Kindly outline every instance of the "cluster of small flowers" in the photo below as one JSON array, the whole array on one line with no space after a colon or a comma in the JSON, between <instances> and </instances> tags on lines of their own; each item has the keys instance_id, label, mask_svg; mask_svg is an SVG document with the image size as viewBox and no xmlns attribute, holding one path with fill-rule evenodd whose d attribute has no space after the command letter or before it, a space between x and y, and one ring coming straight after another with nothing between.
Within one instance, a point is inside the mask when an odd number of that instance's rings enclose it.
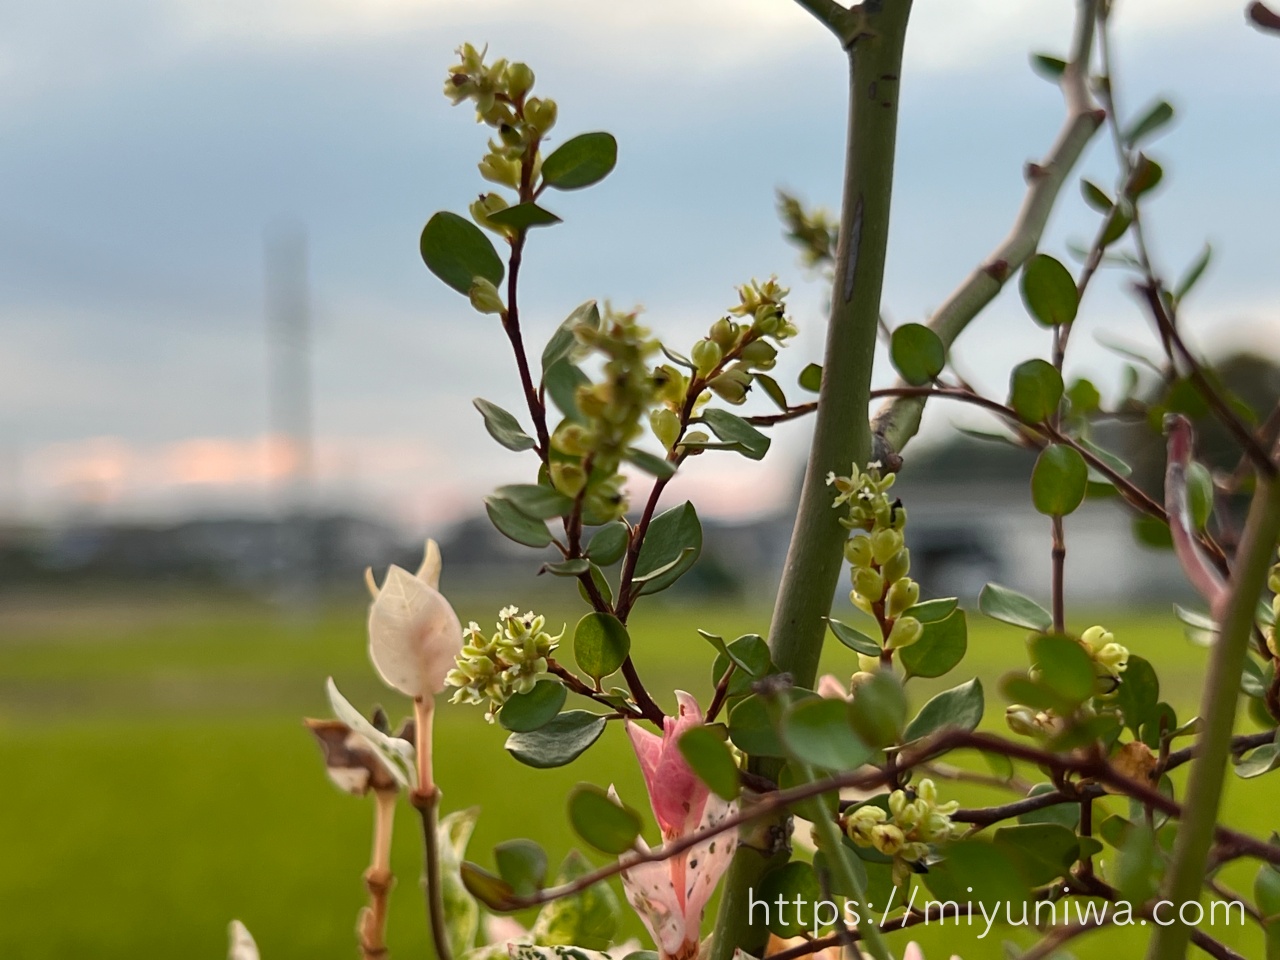
<instances>
[{"instance_id":1,"label":"cluster of small flowers","mask_svg":"<svg viewBox=\"0 0 1280 960\"><path fill-rule=\"evenodd\" d=\"M897 858L907 863L916 863L928 856L931 846L957 838L967 830L966 825L953 823L950 816L960 807L957 801L938 804L937 791L932 779L922 779L914 791L914 798L909 798L907 792L901 789L891 792L888 801L888 812L876 805L868 804L855 809L846 819L846 833L857 846L872 847L882 854Z\"/></svg>"},{"instance_id":2,"label":"cluster of small flowers","mask_svg":"<svg viewBox=\"0 0 1280 960\"><path fill-rule=\"evenodd\" d=\"M865 471L854 470L849 477L828 476L827 483L837 490L835 507L847 506L847 514L840 522L855 533L845 544L845 556L851 565L852 590L849 598L856 606L877 618L885 632L882 639L887 649L896 649L914 644L924 632L918 619L904 614L919 601L919 585L909 577L910 555L903 536L907 514L901 504L891 501L887 494L895 479L894 473L882 477L880 462L872 462Z\"/></svg>"},{"instance_id":3,"label":"cluster of small flowers","mask_svg":"<svg viewBox=\"0 0 1280 960\"><path fill-rule=\"evenodd\" d=\"M1128 666L1129 652L1127 648L1115 642L1114 635L1099 625L1094 625L1085 631L1079 639L1080 644L1088 651L1098 670L1099 676L1118 679Z\"/></svg>"},{"instance_id":4,"label":"cluster of small flowers","mask_svg":"<svg viewBox=\"0 0 1280 960\"><path fill-rule=\"evenodd\" d=\"M544 631L545 618L530 612L519 614L517 606L509 606L500 611L495 633L487 639L475 621L462 633L466 642L456 660L456 667L445 677L445 684L456 688L450 702L474 704L487 702L486 720L492 722L497 712L513 694L529 692L539 680L547 675L549 657L563 635L552 636Z\"/></svg>"},{"instance_id":5,"label":"cluster of small flowers","mask_svg":"<svg viewBox=\"0 0 1280 960\"><path fill-rule=\"evenodd\" d=\"M583 422L567 419L556 428L551 439L552 448L569 458L552 462L550 467L552 484L568 496L577 496L590 479L586 505L591 515L601 523L624 515L627 506L622 479L617 472L626 450L642 434L642 421L654 402L656 386L647 364L660 345L638 321L638 312L620 313L607 306L598 328L584 323L574 332L581 345L605 357L602 379L594 383L582 383L575 392L574 401ZM591 475L587 474L589 458Z\"/></svg>"},{"instance_id":6,"label":"cluster of small flowers","mask_svg":"<svg viewBox=\"0 0 1280 960\"><path fill-rule=\"evenodd\" d=\"M1272 623L1266 633L1268 647L1273 657L1280 658L1280 563L1277 563L1270 571L1268 579L1268 587L1275 595L1272 601Z\"/></svg>"},{"instance_id":7,"label":"cluster of small flowers","mask_svg":"<svg viewBox=\"0 0 1280 960\"><path fill-rule=\"evenodd\" d=\"M783 194L779 196L778 213L784 224L788 238L800 248L802 259L806 266L814 267L833 260L838 238L838 224L827 211L819 208L807 210L796 197Z\"/></svg>"}]
</instances>

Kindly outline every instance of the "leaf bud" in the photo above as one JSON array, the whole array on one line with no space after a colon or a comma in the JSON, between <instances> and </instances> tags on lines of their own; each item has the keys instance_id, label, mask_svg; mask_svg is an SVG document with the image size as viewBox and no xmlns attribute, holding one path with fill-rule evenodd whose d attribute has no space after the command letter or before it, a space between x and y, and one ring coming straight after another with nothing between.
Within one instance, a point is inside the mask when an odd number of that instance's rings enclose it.
<instances>
[{"instance_id":1,"label":"leaf bud","mask_svg":"<svg viewBox=\"0 0 1280 960\"><path fill-rule=\"evenodd\" d=\"M678 439L680 431L680 418L673 410L665 408L653 411L650 415L650 424L655 435L664 448L669 451Z\"/></svg>"},{"instance_id":2,"label":"leaf bud","mask_svg":"<svg viewBox=\"0 0 1280 960\"><path fill-rule=\"evenodd\" d=\"M486 278L477 276L473 278L472 285L469 291L469 298L473 308L484 314L490 314L505 315L506 310L499 293L494 284Z\"/></svg>"},{"instance_id":3,"label":"leaf bud","mask_svg":"<svg viewBox=\"0 0 1280 960\"><path fill-rule=\"evenodd\" d=\"M527 64L520 62L514 62L508 65L505 73L506 87L509 96L514 99L520 98L532 88L535 78L534 72Z\"/></svg>"},{"instance_id":4,"label":"leaf bud","mask_svg":"<svg viewBox=\"0 0 1280 960\"><path fill-rule=\"evenodd\" d=\"M886 602L886 616L897 618L912 607L918 602L920 590L918 584L907 577L893 582L888 592Z\"/></svg>"},{"instance_id":5,"label":"leaf bud","mask_svg":"<svg viewBox=\"0 0 1280 960\"><path fill-rule=\"evenodd\" d=\"M722 348L716 341L709 339L704 339L695 343L691 351L691 358L695 365L698 374L704 377L710 374L719 364L723 356Z\"/></svg>"},{"instance_id":6,"label":"leaf bud","mask_svg":"<svg viewBox=\"0 0 1280 960\"><path fill-rule=\"evenodd\" d=\"M903 616L895 620L885 644L890 649L899 649L913 644L919 640L923 632L923 626L916 618L908 616Z\"/></svg>"},{"instance_id":7,"label":"leaf bud","mask_svg":"<svg viewBox=\"0 0 1280 960\"><path fill-rule=\"evenodd\" d=\"M853 585L855 592L873 603L878 601L882 598L884 591L884 578L878 571L868 567L860 567L853 570Z\"/></svg>"}]
</instances>

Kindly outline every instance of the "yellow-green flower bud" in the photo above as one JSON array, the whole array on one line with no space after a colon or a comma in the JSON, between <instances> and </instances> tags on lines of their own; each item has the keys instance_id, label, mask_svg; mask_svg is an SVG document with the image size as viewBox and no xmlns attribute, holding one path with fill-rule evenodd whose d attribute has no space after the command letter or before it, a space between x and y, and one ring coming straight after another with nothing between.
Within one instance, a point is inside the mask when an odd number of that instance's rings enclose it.
<instances>
[{"instance_id":1,"label":"yellow-green flower bud","mask_svg":"<svg viewBox=\"0 0 1280 960\"><path fill-rule=\"evenodd\" d=\"M906 577L910 569L910 552L908 548L904 548L882 565L882 572L888 582L895 582Z\"/></svg>"},{"instance_id":2,"label":"yellow-green flower bud","mask_svg":"<svg viewBox=\"0 0 1280 960\"><path fill-rule=\"evenodd\" d=\"M740 355L743 360L754 368L762 370L772 369L776 364L777 349L771 344L763 340L754 340L743 348Z\"/></svg>"},{"instance_id":3,"label":"yellow-green flower bud","mask_svg":"<svg viewBox=\"0 0 1280 960\"><path fill-rule=\"evenodd\" d=\"M912 607L918 602L920 590L918 584L908 578L904 578L893 582L888 591L886 599L886 616L894 618L898 617Z\"/></svg>"},{"instance_id":4,"label":"yellow-green flower bud","mask_svg":"<svg viewBox=\"0 0 1280 960\"><path fill-rule=\"evenodd\" d=\"M651 412L650 417L651 427L656 437L666 450L670 451L679 436L680 430L680 418L674 411L668 408L662 408Z\"/></svg>"},{"instance_id":5,"label":"yellow-green flower bud","mask_svg":"<svg viewBox=\"0 0 1280 960\"><path fill-rule=\"evenodd\" d=\"M511 232L508 228L492 223L489 218L493 214L507 208L510 204L499 194L490 192L480 195L477 200L472 202L469 207L469 211L477 224L503 236L508 236Z\"/></svg>"},{"instance_id":6,"label":"yellow-green flower bud","mask_svg":"<svg viewBox=\"0 0 1280 960\"><path fill-rule=\"evenodd\" d=\"M562 453L574 456L582 456L588 452L588 440L587 433L581 425L574 423L565 423L556 429L551 438L552 447Z\"/></svg>"},{"instance_id":7,"label":"yellow-green flower bud","mask_svg":"<svg viewBox=\"0 0 1280 960\"><path fill-rule=\"evenodd\" d=\"M1033 736L1040 732L1037 722L1037 711L1030 707L1018 704L1013 704L1006 709L1005 717L1006 723L1012 732L1026 736Z\"/></svg>"},{"instance_id":8,"label":"yellow-green flower bud","mask_svg":"<svg viewBox=\"0 0 1280 960\"><path fill-rule=\"evenodd\" d=\"M869 675L880 669L880 661L878 657L859 653L856 655L859 666L859 670Z\"/></svg>"},{"instance_id":9,"label":"yellow-green flower bud","mask_svg":"<svg viewBox=\"0 0 1280 960\"><path fill-rule=\"evenodd\" d=\"M903 547L903 538L901 532L891 529L877 529L871 535L871 545L873 558L877 564L884 565L895 556Z\"/></svg>"},{"instance_id":10,"label":"yellow-green flower bud","mask_svg":"<svg viewBox=\"0 0 1280 960\"><path fill-rule=\"evenodd\" d=\"M882 598L885 584L882 575L877 571L868 567L861 567L853 569L853 584L854 590L868 600L874 603Z\"/></svg>"},{"instance_id":11,"label":"yellow-green flower bud","mask_svg":"<svg viewBox=\"0 0 1280 960\"><path fill-rule=\"evenodd\" d=\"M586 474L579 464L571 462L555 461L550 464L549 469L550 480L555 489L567 496L576 497L586 483Z\"/></svg>"},{"instance_id":12,"label":"yellow-green flower bud","mask_svg":"<svg viewBox=\"0 0 1280 960\"><path fill-rule=\"evenodd\" d=\"M719 396L726 401L735 405L743 403L746 397L747 391L752 382L750 374L738 368L734 368L724 372L709 381L708 386Z\"/></svg>"},{"instance_id":13,"label":"yellow-green flower bud","mask_svg":"<svg viewBox=\"0 0 1280 960\"><path fill-rule=\"evenodd\" d=\"M872 561L870 539L864 536L852 536L846 543L844 547L844 555L854 568L870 567Z\"/></svg>"},{"instance_id":14,"label":"yellow-green flower bud","mask_svg":"<svg viewBox=\"0 0 1280 960\"><path fill-rule=\"evenodd\" d=\"M710 374L719 364L723 357L723 351L718 343L710 339L703 339L694 344L691 353L691 359L695 365L698 374L704 377Z\"/></svg>"},{"instance_id":15,"label":"yellow-green flower bud","mask_svg":"<svg viewBox=\"0 0 1280 960\"><path fill-rule=\"evenodd\" d=\"M885 823L877 825L871 829L871 836L872 844L876 850L887 856L894 856L900 852L905 842L903 832L897 825Z\"/></svg>"},{"instance_id":16,"label":"yellow-green flower bud","mask_svg":"<svg viewBox=\"0 0 1280 960\"><path fill-rule=\"evenodd\" d=\"M688 378L679 370L668 363L655 368L653 375L656 399L673 406L680 406L685 398L688 387Z\"/></svg>"},{"instance_id":17,"label":"yellow-green flower bud","mask_svg":"<svg viewBox=\"0 0 1280 960\"><path fill-rule=\"evenodd\" d=\"M710 327L709 337L718 344L721 348L726 350L736 345L739 337L739 326L726 318L721 318Z\"/></svg>"},{"instance_id":18,"label":"yellow-green flower bud","mask_svg":"<svg viewBox=\"0 0 1280 960\"><path fill-rule=\"evenodd\" d=\"M902 616L895 621L886 640L886 646L890 649L899 649L913 644L919 640L923 632L923 626L916 618L908 616Z\"/></svg>"},{"instance_id":19,"label":"yellow-green flower bud","mask_svg":"<svg viewBox=\"0 0 1280 960\"><path fill-rule=\"evenodd\" d=\"M481 176L485 179L495 183L515 189L519 187L520 181L520 164L518 160L513 160L492 152L484 156L478 166Z\"/></svg>"},{"instance_id":20,"label":"yellow-green flower bud","mask_svg":"<svg viewBox=\"0 0 1280 960\"><path fill-rule=\"evenodd\" d=\"M525 118L528 124L539 134L544 134L552 128L556 122L558 110L556 102L550 99L535 98L530 98L525 107Z\"/></svg>"},{"instance_id":21,"label":"yellow-green flower bud","mask_svg":"<svg viewBox=\"0 0 1280 960\"><path fill-rule=\"evenodd\" d=\"M874 679L874 671L860 671L853 674L850 679L850 695L856 697L857 691L864 685L870 682ZM875 670L879 669L878 661Z\"/></svg>"},{"instance_id":22,"label":"yellow-green flower bud","mask_svg":"<svg viewBox=\"0 0 1280 960\"><path fill-rule=\"evenodd\" d=\"M470 303L478 311L485 314L493 314L504 315L506 310L500 295L494 284L486 278L477 276L473 279L469 294Z\"/></svg>"},{"instance_id":23,"label":"yellow-green flower bud","mask_svg":"<svg viewBox=\"0 0 1280 960\"><path fill-rule=\"evenodd\" d=\"M893 530L902 531L906 525L907 517L906 509L899 504L892 512L892 524ZM894 480L895 475L891 473L887 479L890 481Z\"/></svg>"},{"instance_id":24,"label":"yellow-green flower bud","mask_svg":"<svg viewBox=\"0 0 1280 960\"><path fill-rule=\"evenodd\" d=\"M513 62L507 68L505 74L507 93L512 99L518 99L528 92L535 83L535 75L531 68L522 62Z\"/></svg>"}]
</instances>

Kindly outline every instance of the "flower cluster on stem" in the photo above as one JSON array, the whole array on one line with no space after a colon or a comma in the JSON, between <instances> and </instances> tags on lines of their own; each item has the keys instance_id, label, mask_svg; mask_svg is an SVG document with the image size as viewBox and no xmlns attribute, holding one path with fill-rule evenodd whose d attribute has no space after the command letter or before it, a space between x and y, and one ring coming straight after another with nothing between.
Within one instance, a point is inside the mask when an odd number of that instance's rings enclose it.
<instances>
[{"instance_id":1,"label":"flower cluster on stem","mask_svg":"<svg viewBox=\"0 0 1280 960\"><path fill-rule=\"evenodd\" d=\"M564 633L552 636L544 630L545 618L532 612L520 614L514 605L501 609L495 631L487 637L477 623L471 622L464 632L466 642L457 658L456 666L445 678L445 683L455 689L450 702L472 704L487 703L486 719L492 722L498 712L512 695L529 692L540 679L548 676L548 660Z\"/></svg>"},{"instance_id":2,"label":"flower cluster on stem","mask_svg":"<svg viewBox=\"0 0 1280 960\"><path fill-rule=\"evenodd\" d=\"M905 875L910 865L924 860L937 845L959 837L968 829L966 825L952 822L951 815L960 808L957 800L939 804L935 783L927 778L921 780L911 796L905 789L894 790L889 796L887 810L875 804L864 804L849 813L845 821L846 834L857 846L870 847L895 860L895 873Z\"/></svg>"}]
</instances>

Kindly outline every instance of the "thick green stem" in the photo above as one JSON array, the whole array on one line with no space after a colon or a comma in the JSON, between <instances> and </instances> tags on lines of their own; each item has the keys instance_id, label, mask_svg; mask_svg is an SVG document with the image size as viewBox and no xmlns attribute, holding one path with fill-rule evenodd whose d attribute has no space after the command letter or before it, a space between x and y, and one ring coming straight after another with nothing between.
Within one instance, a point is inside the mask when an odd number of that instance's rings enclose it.
<instances>
[{"instance_id":1,"label":"thick green stem","mask_svg":"<svg viewBox=\"0 0 1280 960\"><path fill-rule=\"evenodd\" d=\"M1214 839L1236 714L1240 679L1255 623L1257 605L1280 537L1280 482L1260 480L1253 499L1232 577L1231 598L1212 652L1201 705L1202 728L1190 774L1183 815L1162 896L1176 904L1199 899L1211 844ZM1180 924L1157 927L1147 949L1146 960L1181 960L1185 955L1193 928Z\"/></svg>"},{"instance_id":2,"label":"thick green stem","mask_svg":"<svg viewBox=\"0 0 1280 960\"><path fill-rule=\"evenodd\" d=\"M841 569L846 531L838 522L825 476L867 463L872 454L868 408L889 225L902 56L911 0L885 0L852 8L846 16L823 17L824 4L804 3L846 43L850 60L850 99L841 222L822 379L813 441L789 551L770 630L770 646L775 664L805 688L814 684L830 607ZM727 876L710 960L730 960L735 948L760 957L769 933L763 924L750 925L747 893L785 855L766 858L757 850L741 847Z\"/></svg>"}]
</instances>

